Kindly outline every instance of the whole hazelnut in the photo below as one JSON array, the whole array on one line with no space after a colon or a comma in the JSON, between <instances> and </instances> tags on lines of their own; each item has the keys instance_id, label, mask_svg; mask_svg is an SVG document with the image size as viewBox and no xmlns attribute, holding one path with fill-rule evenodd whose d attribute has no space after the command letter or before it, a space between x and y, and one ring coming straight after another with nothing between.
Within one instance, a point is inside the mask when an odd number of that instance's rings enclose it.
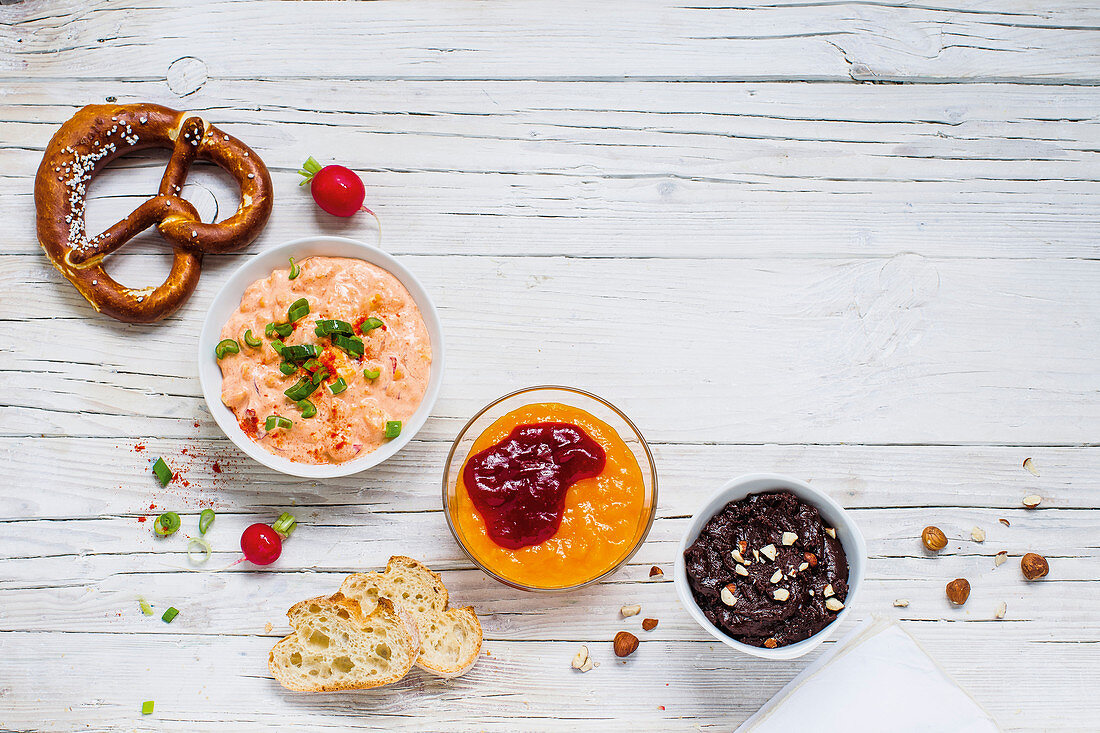
<instances>
[{"instance_id":1,"label":"whole hazelnut","mask_svg":"<svg viewBox=\"0 0 1100 733\"><path fill-rule=\"evenodd\" d=\"M932 526L928 526L923 529L921 536L922 541L925 547L931 551L938 551L944 548L948 544L946 536L938 527Z\"/></svg>"},{"instance_id":2,"label":"whole hazelnut","mask_svg":"<svg viewBox=\"0 0 1100 733\"><path fill-rule=\"evenodd\" d=\"M616 656L621 657L626 657L633 653L639 646L639 641L637 637L631 633L626 631L620 631L615 635L613 645Z\"/></svg>"},{"instance_id":3,"label":"whole hazelnut","mask_svg":"<svg viewBox=\"0 0 1100 733\"><path fill-rule=\"evenodd\" d=\"M1021 560L1021 569L1024 576L1027 580L1031 581L1039 579L1047 575L1049 571L1049 565L1047 561L1043 556L1029 552L1024 555Z\"/></svg>"},{"instance_id":4,"label":"whole hazelnut","mask_svg":"<svg viewBox=\"0 0 1100 733\"><path fill-rule=\"evenodd\" d=\"M946 585L946 593L949 600L956 605L964 605L968 599L971 590L969 582L965 579L959 577Z\"/></svg>"}]
</instances>

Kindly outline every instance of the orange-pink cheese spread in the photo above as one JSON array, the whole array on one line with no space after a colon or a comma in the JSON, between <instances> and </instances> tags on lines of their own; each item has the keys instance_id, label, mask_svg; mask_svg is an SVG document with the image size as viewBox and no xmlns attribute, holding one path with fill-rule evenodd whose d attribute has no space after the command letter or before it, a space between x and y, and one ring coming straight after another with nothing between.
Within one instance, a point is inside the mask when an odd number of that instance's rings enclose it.
<instances>
[{"instance_id":1,"label":"orange-pink cheese spread","mask_svg":"<svg viewBox=\"0 0 1100 733\"><path fill-rule=\"evenodd\" d=\"M296 462L315 464L339 464L373 451L386 441L386 422L406 422L416 411L428 386L432 357L431 343L421 314L411 295L396 277L384 269L359 259L312 257L299 262L300 274L290 280L290 268L277 270L246 288L239 307L223 327L221 338L237 340L241 351L220 359L223 403L233 411L243 431L268 451ZM353 327L353 339L363 340L363 355L337 347L332 338L316 334L317 320L337 319ZM318 356L286 374L280 368L291 368L277 350L277 340L288 346L311 344L317 346ZM310 313L292 324L290 336L264 335L268 324L287 324L289 306L305 297ZM308 397L317 414L304 418L309 409L283 393L304 378L308 379L318 374L317 385ZM264 422L273 415L290 419L291 427L266 431ZM257 347L248 346L244 336L247 329L263 343ZM347 389L333 394L341 378Z\"/></svg>"}]
</instances>

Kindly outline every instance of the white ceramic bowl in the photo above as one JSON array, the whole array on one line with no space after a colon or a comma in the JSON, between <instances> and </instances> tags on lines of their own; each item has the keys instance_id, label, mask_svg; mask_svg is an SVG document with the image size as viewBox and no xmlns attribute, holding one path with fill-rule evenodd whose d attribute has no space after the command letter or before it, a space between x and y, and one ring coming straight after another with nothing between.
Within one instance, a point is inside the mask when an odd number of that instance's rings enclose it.
<instances>
[{"instance_id":1,"label":"white ceramic bowl","mask_svg":"<svg viewBox=\"0 0 1100 733\"><path fill-rule=\"evenodd\" d=\"M730 481L717 491L699 511L695 513L680 544L675 563L674 582L681 603L696 622L722 643L756 657L777 660L788 660L802 656L815 648L838 628L851 611L862 585L866 555L865 541L861 532L846 510L825 493L800 480L776 474L756 473L741 476ZM742 499L750 494L784 489L790 491L803 501L817 508L826 524L836 529L837 537L845 552L849 566L848 591L844 608L833 622L811 637L790 645L773 649L757 647L739 642L728 636L706 618L693 597L685 567L684 552L697 538L705 524L722 508L731 501Z\"/></svg>"},{"instance_id":2,"label":"white ceramic bowl","mask_svg":"<svg viewBox=\"0 0 1100 733\"><path fill-rule=\"evenodd\" d=\"M373 246L348 238L329 236L315 236L296 240L259 252L234 272L213 300L203 325L198 344L198 359L200 382L208 408L223 431L244 452L263 465L286 474L308 478L330 478L350 475L375 466L392 456L408 443L425 423L439 395L444 367L444 342L438 314L425 289L412 273L389 254ZM225 323L239 306L244 290L252 283L278 268L287 266L290 256L299 261L311 256L345 257L363 260L389 271L407 288L421 313L431 342L432 362L426 392L416 412L404 425L400 435L367 455L339 464L310 464L294 462L271 453L241 431L234 413L221 402L222 375L215 356L215 348Z\"/></svg>"}]
</instances>

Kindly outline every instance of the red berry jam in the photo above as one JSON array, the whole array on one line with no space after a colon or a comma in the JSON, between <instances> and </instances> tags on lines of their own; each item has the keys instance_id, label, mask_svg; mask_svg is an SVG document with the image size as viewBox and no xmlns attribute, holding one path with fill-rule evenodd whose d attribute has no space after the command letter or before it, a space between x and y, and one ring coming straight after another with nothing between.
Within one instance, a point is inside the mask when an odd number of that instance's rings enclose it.
<instances>
[{"instance_id":1,"label":"red berry jam","mask_svg":"<svg viewBox=\"0 0 1100 733\"><path fill-rule=\"evenodd\" d=\"M471 457L463 469L463 480L474 506L484 519L489 537L498 545L511 549L540 544L556 533L562 520L567 489L577 481L599 475L606 465L605 450L582 429L569 423L543 422L518 426L502 441Z\"/></svg>"}]
</instances>

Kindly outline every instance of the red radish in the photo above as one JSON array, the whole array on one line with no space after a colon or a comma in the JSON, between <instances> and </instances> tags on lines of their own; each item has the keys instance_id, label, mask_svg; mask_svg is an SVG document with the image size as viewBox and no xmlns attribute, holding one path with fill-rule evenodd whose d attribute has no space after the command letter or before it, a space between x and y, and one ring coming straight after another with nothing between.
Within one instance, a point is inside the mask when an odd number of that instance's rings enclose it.
<instances>
[{"instance_id":1,"label":"red radish","mask_svg":"<svg viewBox=\"0 0 1100 733\"><path fill-rule=\"evenodd\" d=\"M381 229L381 224L376 214L363 205L365 197L365 187L359 176L349 168L338 165L321 166L313 157L309 157L299 172L305 178L299 185L310 184L312 196L318 205L326 212L339 217L349 217L361 210L373 216Z\"/></svg>"},{"instance_id":2,"label":"red radish","mask_svg":"<svg viewBox=\"0 0 1100 733\"><path fill-rule=\"evenodd\" d=\"M280 557L282 540L278 532L270 526L262 523L255 523L246 528L241 537L241 547L246 559L257 565L268 565Z\"/></svg>"}]
</instances>

